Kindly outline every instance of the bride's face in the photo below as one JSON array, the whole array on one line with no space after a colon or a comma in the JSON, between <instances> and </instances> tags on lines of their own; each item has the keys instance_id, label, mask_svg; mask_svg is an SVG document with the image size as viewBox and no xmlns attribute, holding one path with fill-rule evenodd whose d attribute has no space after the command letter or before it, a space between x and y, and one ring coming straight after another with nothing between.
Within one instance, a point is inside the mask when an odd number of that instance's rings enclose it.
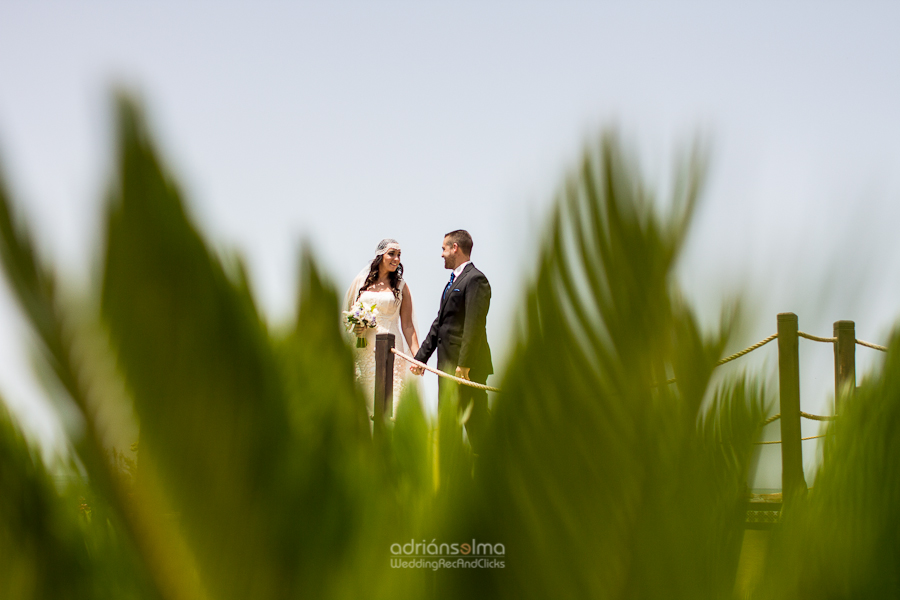
<instances>
[{"instance_id":1,"label":"bride's face","mask_svg":"<svg viewBox=\"0 0 900 600\"><path fill-rule=\"evenodd\" d=\"M389 272L396 271L400 263L401 251L398 249L390 249L384 253L382 259L382 266Z\"/></svg>"}]
</instances>

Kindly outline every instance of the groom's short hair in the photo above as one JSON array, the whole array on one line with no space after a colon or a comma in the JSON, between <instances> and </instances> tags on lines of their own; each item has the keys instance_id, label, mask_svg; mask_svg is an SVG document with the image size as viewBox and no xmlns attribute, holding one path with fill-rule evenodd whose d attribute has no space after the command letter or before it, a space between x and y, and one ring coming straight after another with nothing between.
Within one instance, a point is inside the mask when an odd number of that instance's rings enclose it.
<instances>
[{"instance_id":1,"label":"groom's short hair","mask_svg":"<svg viewBox=\"0 0 900 600\"><path fill-rule=\"evenodd\" d=\"M449 232L443 237L448 238L449 244L457 244L460 249L466 256L470 256L473 248L473 241L471 236L467 231L459 229Z\"/></svg>"}]
</instances>

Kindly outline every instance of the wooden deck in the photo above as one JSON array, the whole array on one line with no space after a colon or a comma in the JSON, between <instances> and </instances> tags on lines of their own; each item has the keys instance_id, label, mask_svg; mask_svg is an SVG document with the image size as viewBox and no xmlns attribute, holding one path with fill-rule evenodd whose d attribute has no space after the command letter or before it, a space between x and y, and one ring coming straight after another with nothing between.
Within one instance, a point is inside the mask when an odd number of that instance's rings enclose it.
<instances>
[{"instance_id":1,"label":"wooden deck","mask_svg":"<svg viewBox=\"0 0 900 600\"><path fill-rule=\"evenodd\" d=\"M770 494L753 494L748 502L747 517L735 582L735 598L742 599L747 599L751 597L763 575L771 530L773 526L781 521L782 493L772 493Z\"/></svg>"}]
</instances>

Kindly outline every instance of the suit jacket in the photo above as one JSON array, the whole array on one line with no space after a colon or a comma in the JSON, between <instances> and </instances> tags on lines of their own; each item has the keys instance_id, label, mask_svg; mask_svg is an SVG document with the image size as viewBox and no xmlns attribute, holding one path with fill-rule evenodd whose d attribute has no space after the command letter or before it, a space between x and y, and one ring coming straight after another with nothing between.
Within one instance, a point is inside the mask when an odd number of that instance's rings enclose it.
<instances>
[{"instance_id":1,"label":"suit jacket","mask_svg":"<svg viewBox=\"0 0 900 600\"><path fill-rule=\"evenodd\" d=\"M485 378L493 372L491 356L486 334L486 319L489 308L491 292L490 285L486 277L470 263L454 281L447 293L442 299L437 317L421 343L415 358L426 363L436 348L438 352L438 367L444 370L455 369L456 366L469 367L471 377Z\"/></svg>"}]
</instances>

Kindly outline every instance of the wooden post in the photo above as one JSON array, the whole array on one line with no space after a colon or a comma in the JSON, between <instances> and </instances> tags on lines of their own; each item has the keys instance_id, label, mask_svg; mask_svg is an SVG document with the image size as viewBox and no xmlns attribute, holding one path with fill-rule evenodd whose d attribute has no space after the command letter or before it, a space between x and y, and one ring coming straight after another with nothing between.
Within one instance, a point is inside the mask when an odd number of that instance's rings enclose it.
<instances>
[{"instance_id":1,"label":"wooden post","mask_svg":"<svg viewBox=\"0 0 900 600\"><path fill-rule=\"evenodd\" d=\"M855 365L855 348L856 342L854 321L835 321L833 330L836 341L834 345L835 371L835 399L834 414L839 415L843 413L842 401L855 391L856 384Z\"/></svg>"},{"instance_id":2,"label":"wooden post","mask_svg":"<svg viewBox=\"0 0 900 600\"><path fill-rule=\"evenodd\" d=\"M389 419L392 415L393 399L393 380L394 354L390 351L395 345L395 338L392 333L376 334L375 361L374 406L374 421L373 436L379 436L384 426L385 414Z\"/></svg>"},{"instance_id":3,"label":"wooden post","mask_svg":"<svg viewBox=\"0 0 900 600\"><path fill-rule=\"evenodd\" d=\"M782 313L777 315L777 327L779 358L780 419L782 447L782 487L783 499L786 504L795 498L805 495L807 489L803 469L801 440L798 317L792 313Z\"/></svg>"}]
</instances>

